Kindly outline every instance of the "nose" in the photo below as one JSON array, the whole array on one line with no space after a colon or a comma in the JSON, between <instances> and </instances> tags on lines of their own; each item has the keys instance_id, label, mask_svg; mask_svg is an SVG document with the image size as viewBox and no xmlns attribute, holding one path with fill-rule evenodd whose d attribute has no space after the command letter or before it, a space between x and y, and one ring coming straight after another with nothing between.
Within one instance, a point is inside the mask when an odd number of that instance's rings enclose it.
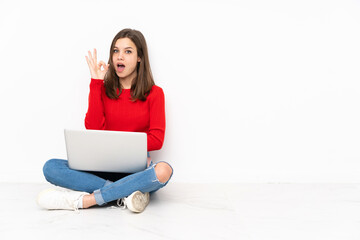
<instances>
[{"instance_id":1,"label":"nose","mask_svg":"<svg viewBox=\"0 0 360 240\"><path fill-rule=\"evenodd\" d=\"M117 58L118 60L122 60L123 58L123 53L120 51L117 56Z\"/></svg>"}]
</instances>

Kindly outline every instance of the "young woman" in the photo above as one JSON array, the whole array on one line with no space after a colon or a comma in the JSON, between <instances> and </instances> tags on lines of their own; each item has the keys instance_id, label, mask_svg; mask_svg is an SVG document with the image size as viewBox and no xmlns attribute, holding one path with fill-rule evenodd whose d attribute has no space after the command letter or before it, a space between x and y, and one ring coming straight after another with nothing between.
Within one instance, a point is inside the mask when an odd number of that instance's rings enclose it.
<instances>
[{"instance_id":1,"label":"young woman","mask_svg":"<svg viewBox=\"0 0 360 240\"><path fill-rule=\"evenodd\" d=\"M85 119L85 125L86 129L121 131L143 132L147 133L147 145L148 151L159 150L163 145L165 130L165 107L163 90L155 84L151 72L146 41L141 32L130 29L123 29L114 38L111 45L108 65L102 61L98 62L96 48L92 55L89 50L86 60L90 70L91 78L88 109ZM149 202L149 194L165 186L171 178L173 171L171 166L165 162L152 163L148 152L148 169L132 174L119 173L89 172L70 169L66 160L58 159L51 159L46 162L43 168L44 175L48 182L63 188L48 189L41 192L38 197L38 204L42 207L48 209L62 209L77 210L81 208L88 208L95 205L102 205L118 199L118 205L125 207L134 212L142 212Z\"/></svg>"}]
</instances>

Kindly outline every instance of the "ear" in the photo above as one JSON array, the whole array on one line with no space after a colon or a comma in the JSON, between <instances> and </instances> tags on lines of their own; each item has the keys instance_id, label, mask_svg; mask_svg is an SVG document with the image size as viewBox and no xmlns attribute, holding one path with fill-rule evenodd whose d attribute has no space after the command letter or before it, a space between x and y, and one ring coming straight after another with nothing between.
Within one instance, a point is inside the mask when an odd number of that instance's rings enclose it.
<instances>
[{"instance_id":1,"label":"ear","mask_svg":"<svg viewBox=\"0 0 360 240\"><path fill-rule=\"evenodd\" d=\"M139 62L141 62L141 58L139 56L137 60Z\"/></svg>"}]
</instances>

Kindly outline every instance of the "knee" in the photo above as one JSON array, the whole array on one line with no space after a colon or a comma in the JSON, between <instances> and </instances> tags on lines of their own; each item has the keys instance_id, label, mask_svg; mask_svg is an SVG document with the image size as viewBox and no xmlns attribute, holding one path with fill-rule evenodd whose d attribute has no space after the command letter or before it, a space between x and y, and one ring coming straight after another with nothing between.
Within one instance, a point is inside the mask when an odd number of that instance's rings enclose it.
<instances>
[{"instance_id":1,"label":"knee","mask_svg":"<svg viewBox=\"0 0 360 240\"><path fill-rule=\"evenodd\" d=\"M44 164L43 169L43 173L46 179L48 179L55 175L57 170L59 169L59 165L63 163L60 162L65 160L55 159L50 159Z\"/></svg>"},{"instance_id":2,"label":"knee","mask_svg":"<svg viewBox=\"0 0 360 240\"><path fill-rule=\"evenodd\" d=\"M155 170L157 178L161 183L163 183L167 182L170 178L171 176L173 171L171 166L168 163L164 162L160 162L155 165Z\"/></svg>"}]
</instances>

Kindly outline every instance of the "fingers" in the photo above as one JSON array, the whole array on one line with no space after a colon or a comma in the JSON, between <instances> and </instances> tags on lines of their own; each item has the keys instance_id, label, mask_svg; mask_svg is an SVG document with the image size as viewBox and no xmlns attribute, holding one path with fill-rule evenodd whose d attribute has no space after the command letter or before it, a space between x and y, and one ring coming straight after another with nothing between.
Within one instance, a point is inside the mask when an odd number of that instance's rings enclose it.
<instances>
[{"instance_id":1,"label":"fingers","mask_svg":"<svg viewBox=\"0 0 360 240\"><path fill-rule=\"evenodd\" d=\"M89 51L88 52L88 57L86 57L86 59L88 63L89 67L96 67L97 65L97 53L95 48L93 54Z\"/></svg>"},{"instance_id":2,"label":"fingers","mask_svg":"<svg viewBox=\"0 0 360 240\"><path fill-rule=\"evenodd\" d=\"M95 48L94 49L94 62L96 65L97 61L97 52Z\"/></svg>"},{"instance_id":3,"label":"fingers","mask_svg":"<svg viewBox=\"0 0 360 240\"><path fill-rule=\"evenodd\" d=\"M89 56L85 56L88 66L90 67L90 63L88 57Z\"/></svg>"},{"instance_id":4,"label":"fingers","mask_svg":"<svg viewBox=\"0 0 360 240\"><path fill-rule=\"evenodd\" d=\"M90 51L88 51L89 58L92 62L93 61L93 57Z\"/></svg>"},{"instance_id":5,"label":"fingers","mask_svg":"<svg viewBox=\"0 0 360 240\"><path fill-rule=\"evenodd\" d=\"M90 51L88 51L88 57L86 57L90 68L91 67L94 65L94 64L92 55Z\"/></svg>"},{"instance_id":6,"label":"fingers","mask_svg":"<svg viewBox=\"0 0 360 240\"><path fill-rule=\"evenodd\" d=\"M98 65L98 67L101 71L101 65L105 71L107 71L109 66L109 64L104 63L106 62L100 61Z\"/></svg>"},{"instance_id":7,"label":"fingers","mask_svg":"<svg viewBox=\"0 0 360 240\"><path fill-rule=\"evenodd\" d=\"M101 74L103 74L107 72L109 67L109 64L105 64L105 62L101 61L98 64L97 61L97 51L94 47L93 54L89 51L88 52L88 56L85 56L86 60L90 70L90 72L93 78L99 78ZM103 68L103 69L100 68L104 67Z\"/></svg>"},{"instance_id":8,"label":"fingers","mask_svg":"<svg viewBox=\"0 0 360 240\"><path fill-rule=\"evenodd\" d=\"M97 64L100 65L104 65L106 64L102 61L101 61Z\"/></svg>"},{"instance_id":9,"label":"fingers","mask_svg":"<svg viewBox=\"0 0 360 240\"><path fill-rule=\"evenodd\" d=\"M93 55L89 50L88 52L88 56L90 56L86 59L94 66L98 65L97 64L97 51L94 47Z\"/></svg>"},{"instance_id":10,"label":"fingers","mask_svg":"<svg viewBox=\"0 0 360 240\"><path fill-rule=\"evenodd\" d=\"M85 56L87 63L91 73L95 70L94 69L91 59L90 60L88 56Z\"/></svg>"}]
</instances>

